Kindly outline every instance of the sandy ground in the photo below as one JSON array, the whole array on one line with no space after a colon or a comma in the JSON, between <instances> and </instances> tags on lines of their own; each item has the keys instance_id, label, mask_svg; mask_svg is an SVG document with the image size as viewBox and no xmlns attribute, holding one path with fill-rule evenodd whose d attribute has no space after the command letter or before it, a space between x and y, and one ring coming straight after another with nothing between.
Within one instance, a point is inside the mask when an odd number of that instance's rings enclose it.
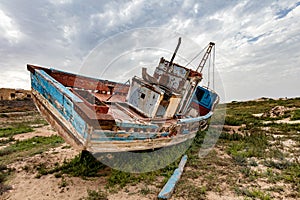
<instances>
[{"instance_id":1,"label":"sandy ground","mask_svg":"<svg viewBox=\"0 0 300 200\"><path fill-rule=\"evenodd\" d=\"M42 163L47 164L47 166L55 165L53 163L61 163L67 159L71 159L79 153L72 148L64 148L69 145L65 143L60 146L49 150L40 154L25 158L19 161L12 163L8 167L16 169L13 176L9 178L8 185L12 186L12 190L0 196L0 200L51 200L56 199L65 200L74 199L78 200L88 196L88 190L96 190L100 189L105 192L106 179L103 177L84 179L76 177L70 177L66 175L62 178L55 178L53 174L45 175L36 179L37 171L33 169L26 169L28 166L32 168ZM122 189L113 191L109 191L108 200L141 200L156 199L160 189L156 187L142 184L138 184L134 186L130 185ZM19 134L14 136L14 140L23 140L38 136L48 136L55 135L58 133L49 126L45 126L41 127L36 127L34 132ZM245 199L245 197L239 197L231 191L227 190L222 192L222 195L208 190L206 194L206 199L211 200L238 200ZM242 126L225 126L229 133L242 133L239 130ZM223 149L214 149L221 158L231 159L231 157L222 150ZM293 140L289 139L281 142L285 148L297 145ZM146 187L150 189L150 193L146 195L141 194L141 189ZM270 186L263 181L256 183L259 184L262 189ZM291 191L292 189L286 184L280 182L276 185L281 185L287 190ZM1 118L0 123L5 123L9 122L10 118ZM258 168L262 171L267 171L267 168L259 164ZM24 117L22 113L16 113L15 119ZM290 119L282 119L280 123L291 123ZM282 195L277 197L275 194L276 199L293 199L291 198L282 198ZM171 200L179 200L184 198L171 197ZM300 123L300 120L296 121L292 121L292 123ZM229 187L226 184L224 187Z\"/></svg>"},{"instance_id":2,"label":"sandy ground","mask_svg":"<svg viewBox=\"0 0 300 200\"><path fill-rule=\"evenodd\" d=\"M49 125L46 126L35 128L35 130L34 132L26 133L15 135L12 137L16 140L24 140L39 136L48 137L53 135L57 135L57 132Z\"/></svg>"},{"instance_id":3,"label":"sandy ground","mask_svg":"<svg viewBox=\"0 0 300 200\"><path fill-rule=\"evenodd\" d=\"M15 162L8 166L15 169L15 173L10 179L8 183L13 188L9 192L5 193L0 199L7 200L51 200L55 199L66 200L74 199L78 200L88 196L87 190L96 190L100 189L105 192L106 179L102 177L92 178L84 180L82 178L74 177L70 177L66 175L62 178L56 178L53 174L45 175L39 178L35 178L37 174L36 170L25 170L25 168L29 166L33 167L43 163L48 165L52 165L57 162L61 163L66 159L70 159L77 155L79 152L71 148L64 148L67 144L65 143L58 147L53 148L46 152L31 157L25 158L20 161ZM159 193L160 189L154 186L150 186L142 184L140 184L133 186L127 186L120 190L109 192L108 199L111 200L135 200L137 199L142 200L157 199L157 194ZM20 140L28 139L37 136L49 136L57 134L50 126L38 127L34 132L15 135L14 138ZM223 195L221 196L213 192L207 192L207 200L217 200L221 199L237 200L241 199L233 194ZM141 194L141 189L146 187L149 188L151 192L146 195ZM172 200L179 199L172 196ZM63 183L67 184L63 188Z\"/></svg>"},{"instance_id":4,"label":"sandy ground","mask_svg":"<svg viewBox=\"0 0 300 200\"><path fill-rule=\"evenodd\" d=\"M57 162L61 163L66 159L70 159L77 155L80 153L71 148L64 148L67 144L65 143L58 147L50 149L49 151L31 157L25 158L10 165L7 167L14 168L16 173L9 179L8 184L13 187L9 192L5 193L0 199L7 200L50 200L57 199L64 200L85 198L88 195L87 190L98 190L99 188L103 191L105 191L104 187L106 183L105 178L100 177L83 180L82 178L64 176L64 178L55 178L53 174L45 175L40 178L36 178L37 170L25 170L26 167L31 166L36 166L42 163L49 165L52 165ZM148 194L146 197L139 192L143 186L136 185L138 186L129 186L119 191L113 192L108 196L108 199L115 200L134 200L138 199L142 200L155 199L156 195L159 191L155 188L151 188L151 191L155 191L155 194ZM57 134L50 126L38 127L34 132L15 135L14 138L20 140L28 139L37 136L49 136ZM62 187L63 182L65 182L67 186Z\"/></svg>"}]
</instances>

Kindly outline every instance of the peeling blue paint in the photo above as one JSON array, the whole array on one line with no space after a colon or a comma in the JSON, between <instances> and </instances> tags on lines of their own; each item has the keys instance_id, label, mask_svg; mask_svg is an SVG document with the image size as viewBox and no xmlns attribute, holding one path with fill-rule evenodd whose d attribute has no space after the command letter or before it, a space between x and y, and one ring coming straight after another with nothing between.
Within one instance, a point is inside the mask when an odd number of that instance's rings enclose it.
<instances>
[{"instance_id":1,"label":"peeling blue paint","mask_svg":"<svg viewBox=\"0 0 300 200\"><path fill-rule=\"evenodd\" d=\"M189 118L179 119L177 123L180 124L185 124L197 122L208 119L212 116L213 112L212 111L207 114L203 116L193 118Z\"/></svg>"},{"instance_id":2,"label":"peeling blue paint","mask_svg":"<svg viewBox=\"0 0 300 200\"><path fill-rule=\"evenodd\" d=\"M162 137L167 137L169 134L169 132L164 132L160 134Z\"/></svg>"},{"instance_id":3,"label":"peeling blue paint","mask_svg":"<svg viewBox=\"0 0 300 200\"><path fill-rule=\"evenodd\" d=\"M74 109L74 105L73 102L82 102L82 100L80 99L66 88L50 76L45 72L41 70L36 70L37 73L31 74L31 78L32 88L39 92L43 97L47 99L52 106L67 120L71 123L78 133L82 135L85 139L87 137L86 128L87 124L79 115Z\"/></svg>"},{"instance_id":4,"label":"peeling blue paint","mask_svg":"<svg viewBox=\"0 0 300 200\"><path fill-rule=\"evenodd\" d=\"M158 196L158 198L163 199L169 199L171 196L175 188L176 183L178 182L180 178L183 171L185 165L187 161L187 155L184 155L181 160L178 167L174 172L173 174L165 185L161 191Z\"/></svg>"},{"instance_id":5,"label":"peeling blue paint","mask_svg":"<svg viewBox=\"0 0 300 200\"><path fill-rule=\"evenodd\" d=\"M107 132L100 130L96 130L92 135L91 140L98 141L115 141L121 140L119 141L130 140L139 140L154 139L157 137L157 133L145 133L135 132L129 133L111 132Z\"/></svg>"},{"instance_id":6,"label":"peeling blue paint","mask_svg":"<svg viewBox=\"0 0 300 200\"><path fill-rule=\"evenodd\" d=\"M137 123L123 122L125 121L121 122L116 121L117 126L123 128L136 128L151 129L157 129L159 126L155 124L141 124Z\"/></svg>"},{"instance_id":7,"label":"peeling blue paint","mask_svg":"<svg viewBox=\"0 0 300 200\"><path fill-rule=\"evenodd\" d=\"M203 87L199 86L198 86L193 95L192 101L208 109L211 109L218 95Z\"/></svg>"},{"instance_id":8,"label":"peeling blue paint","mask_svg":"<svg viewBox=\"0 0 300 200\"><path fill-rule=\"evenodd\" d=\"M69 90L64 86L60 83L54 79L52 77L42 70L36 70L36 72L40 73L43 77L48 83L52 82L55 86L60 91L65 95L66 95L74 102L83 102L83 101Z\"/></svg>"}]
</instances>

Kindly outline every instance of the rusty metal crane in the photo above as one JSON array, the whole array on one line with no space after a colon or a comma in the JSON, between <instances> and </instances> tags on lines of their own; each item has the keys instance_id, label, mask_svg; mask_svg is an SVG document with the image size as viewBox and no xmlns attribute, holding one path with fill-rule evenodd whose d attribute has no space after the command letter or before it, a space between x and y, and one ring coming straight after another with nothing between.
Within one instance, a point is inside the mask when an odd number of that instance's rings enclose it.
<instances>
[{"instance_id":1,"label":"rusty metal crane","mask_svg":"<svg viewBox=\"0 0 300 200\"><path fill-rule=\"evenodd\" d=\"M213 47L214 47L215 43L211 42L210 42L206 51L201 61L196 70L197 71L198 71L200 67L200 71L201 73L207 60L210 54Z\"/></svg>"}]
</instances>

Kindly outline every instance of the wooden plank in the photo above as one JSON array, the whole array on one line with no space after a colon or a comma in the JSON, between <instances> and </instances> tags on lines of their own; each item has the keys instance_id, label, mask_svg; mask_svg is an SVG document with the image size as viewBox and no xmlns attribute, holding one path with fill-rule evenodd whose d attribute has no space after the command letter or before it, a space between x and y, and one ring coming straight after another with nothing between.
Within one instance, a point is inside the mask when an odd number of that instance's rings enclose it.
<instances>
[{"instance_id":1,"label":"wooden plank","mask_svg":"<svg viewBox=\"0 0 300 200\"><path fill-rule=\"evenodd\" d=\"M130 85L121 83L93 78L71 73L53 69L28 64L27 67L28 71L30 71L33 75L38 70L42 70L66 87L74 87L81 88L89 90L110 91L110 87L114 91L119 94L126 95L128 91Z\"/></svg>"},{"instance_id":2,"label":"wooden plank","mask_svg":"<svg viewBox=\"0 0 300 200\"><path fill-rule=\"evenodd\" d=\"M73 102L78 103L82 103L84 102L66 88L51 77L45 72L41 70L37 70L34 74L31 75L32 85L33 89L35 90L45 98L63 117L72 124L75 129L79 133L83 136L85 135L85 129L86 123L76 111L74 111L74 107Z\"/></svg>"},{"instance_id":3,"label":"wooden plank","mask_svg":"<svg viewBox=\"0 0 300 200\"><path fill-rule=\"evenodd\" d=\"M180 135L172 138L173 137L167 137L151 139L143 140L131 140L130 142L126 141L101 141L91 140L91 142L88 150L95 153L98 152L112 152L133 151L137 151L151 149L155 149L174 145L179 144L190 139L194 138L197 131L193 132L191 132L191 134L184 135Z\"/></svg>"},{"instance_id":4,"label":"wooden plank","mask_svg":"<svg viewBox=\"0 0 300 200\"><path fill-rule=\"evenodd\" d=\"M47 81L51 84L57 89L63 93L63 95L65 95L69 97L73 102L83 102L83 101L69 90L63 85L59 82L57 81L44 71L42 70L37 70L36 72L41 76Z\"/></svg>"},{"instance_id":5,"label":"wooden plank","mask_svg":"<svg viewBox=\"0 0 300 200\"><path fill-rule=\"evenodd\" d=\"M158 125L154 124L147 124L149 123L142 124L138 122L132 122L120 121L116 120L116 123L118 127L125 128L134 128L149 129L158 129L159 127Z\"/></svg>"},{"instance_id":6,"label":"wooden plank","mask_svg":"<svg viewBox=\"0 0 300 200\"><path fill-rule=\"evenodd\" d=\"M178 167L174 172L173 174L165 185L161 191L158 196L159 199L169 199L171 196L175 188L176 183L178 182L183 172L185 164L186 164L187 160L187 155L184 155L181 160Z\"/></svg>"},{"instance_id":7,"label":"wooden plank","mask_svg":"<svg viewBox=\"0 0 300 200\"><path fill-rule=\"evenodd\" d=\"M141 133L137 132L125 133L119 133L103 132L95 133L95 131L92 135L91 140L96 141L126 141L126 140L130 141L135 140L142 140L153 139L157 137L157 134L155 133Z\"/></svg>"},{"instance_id":8,"label":"wooden plank","mask_svg":"<svg viewBox=\"0 0 300 200\"><path fill-rule=\"evenodd\" d=\"M51 125L51 126L55 127L61 137L69 144L76 149L80 150L84 150L85 149L84 142L85 144L85 139L78 133L76 131L73 127L70 122L65 119L45 98L36 91L33 88L32 92L33 96L33 99L36 105L41 113Z\"/></svg>"}]
</instances>

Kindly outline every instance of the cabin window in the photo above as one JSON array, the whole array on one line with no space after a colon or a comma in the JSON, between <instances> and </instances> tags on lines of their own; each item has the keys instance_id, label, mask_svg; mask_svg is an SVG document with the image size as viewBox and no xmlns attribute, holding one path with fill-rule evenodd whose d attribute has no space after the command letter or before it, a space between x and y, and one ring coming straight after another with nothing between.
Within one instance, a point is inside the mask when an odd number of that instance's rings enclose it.
<instances>
[{"instance_id":1,"label":"cabin window","mask_svg":"<svg viewBox=\"0 0 300 200\"><path fill-rule=\"evenodd\" d=\"M197 88L196 95L197 99L200 103L202 99L205 92L204 90L198 89Z\"/></svg>"},{"instance_id":2,"label":"cabin window","mask_svg":"<svg viewBox=\"0 0 300 200\"><path fill-rule=\"evenodd\" d=\"M145 94L143 92L141 95L142 100L143 99L145 98Z\"/></svg>"}]
</instances>

